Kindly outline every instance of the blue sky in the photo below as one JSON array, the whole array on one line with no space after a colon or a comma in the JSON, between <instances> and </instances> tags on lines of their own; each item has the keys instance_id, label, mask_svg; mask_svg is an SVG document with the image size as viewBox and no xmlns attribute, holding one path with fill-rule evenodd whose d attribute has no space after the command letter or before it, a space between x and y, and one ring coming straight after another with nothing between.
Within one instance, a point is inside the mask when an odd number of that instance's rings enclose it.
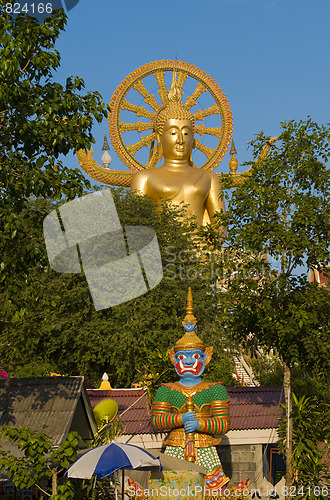
<instances>
[{"instance_id":1,"label":"blue sky","mask_svg":"<svg viewBox=\"0 0 330 500\"><path fill-rule=\"evenodd\" d=\"M226 95L232 110L234 127L234 138L240 163L251 159L251 153L247 149L247 143L261 130L275 137L279 132L279 125L282 120L306 118L308 114L316 121L324 124L330 121L329 85L330 75L329 58L330 46L330 0L185 0L173 2L154 0L80 0L77 6L68 13L68 22L66 30L59 38L56 45L61 55L61 67L54 78L63 83L68 75L84 77L87 91L98 90L107 104L118 84L133 70L151 61L176 58L193 64L212 76ZM103 137L108 131L107 119L100 125L95 125L93 131L96 141L94 158L100 162ZM112 168L122 170L128 168L119 161L111 146ZM216 171L228 171L228 154ZM68 157L65 161L68 166L78 166L75 157Z\"/></svg>"}]
</instances>

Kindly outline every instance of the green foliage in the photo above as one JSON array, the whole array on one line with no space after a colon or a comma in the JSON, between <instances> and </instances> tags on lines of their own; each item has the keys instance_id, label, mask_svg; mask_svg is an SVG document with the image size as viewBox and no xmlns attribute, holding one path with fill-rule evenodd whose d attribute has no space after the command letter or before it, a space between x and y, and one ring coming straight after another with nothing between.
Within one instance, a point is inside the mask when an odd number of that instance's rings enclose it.
<instances>
[{"instance_id":1,"label":"green foliage","mask_svg":"<svg viewBox=\"0 0 330 500\"><path fill-rule=\"evenodd\" d=\"M307 263L308 268L326 264L329 260L330 200L329 201L330 181L329 171L326 166L330 152L330 127L320 126L309 119L301 122L289 121L281 124L282 131L276 142L272 142L262 131L252 143L254 161L247 163L252 167L252 171L234 193L226 217L226 224L229 229L228 240L233 247L266 253L280 261L281 272L288 277L297 266ZM268 155L262 159L257 159L266 144L270 147Z\"/></svg>"},{"instance_id":2,"label":"green foliage","mask_svg":"<svg viewBox=\"0 0 330 500\"><path fill-rule=\"evenodd\" d=\"M2 236L0 247L0 284L6 288L12 305L15 311L15 298L19 288L30 277L26 272L26 263L39 262L39 250L34 245L30 233L34 229L26 224L25 202L32 197L45 198L54 200L71 199L82 193L85 187L89 187L89 183L78 169L69 169L62 164L59 155L66 155L71 151L90 146L94 142L91 132L93 120L101 121L106 114L105 106L101 101L101 96L96 92L83 93L84 83L81 77L68 77L64 86L53 81L53 74L60 65L60 55L54 48L57 38L65 28L66 16L63 9L57 10L41 24L29 16L17 16L15 20L6 12L6 0L0 0L0 202L0 231ZM15 253L16 247L20 247L20 252ZM7 301L5 308L11 307Z\"/></svg>"},{"instance_id":3,"label":"green foliage","mask_svg":"<svg viewBox=\"0 0 330 500\"><path fill-rule=\"evenodd\" d=\"M250 365L256 378L261 386L279 386L283 385L283 366L281 362L278 358L272 358L265 356L258 356L258 358L249 360Z\"/></svg>"},{"instance_id":4,"label":"green foliage","mask_svg":"<svg viewBox=\"0 0 330 500\"><path fill-rule=\"evenodd\" d=\"M220 255L218 268L220 277L224 279L227 292L221 294L219 301L227 331L254 354L260 347L266 350L275 349L282 360L290 367L301 361L308 367L325 372L329 371L329 361L325 353L329 350L330 301L328 292L310 283L306 275L296 276L299 268L305 261L309 267L319 268L327 265L330 260L329 246L330 242L330 174L325 164L328 160L330 129L307 120L297 123L293 121L281 123L282 132L275 143L261 132L252 143L255 160L267 143L270 149L268 155L251 164L251 172L233 194L226 215L219 214L219 223L228 227L226 242L227 249L220 252L219 245L212 232L208 232L209 240ZM265 254L278 261L278 268L272 269L264 258Z\"/></svg>"},{"instance_id":5,"label":"green foliage","mask_svg":"<svg viewBox=\"0 0 330 500\"><path fill-rule=\"evenodd\" d=\"M93 475L91 479L92 480L74 481L76 498L82 499L95 500L115 500L115 489L113 484L109 481L109 477L107 477L100 479Z\"/></svg>"},{"instance_id":6,"label":"green foliage","mask_svg":"<svg viewBox=\"0 0 330 500\"><path fill-rule=\"evenodd\" d=\"M267 280L259 280L238 276L236 280L230 281L228 293L220 305L225 316L227 326L235 337L240 339L243 346L249 349L254 355L260 347L267 351L275 349L281 359L286 361L290 367L302 361L309 370L313 369L326 373L330 370L328 353L330 345L329 333L330 319L330 299L328 291L314 284L308 283L306 279L293 277L285 280L285 288L280 275L274 278L270 276Z\"/></svg>"},{"instance_id":7,"label":"green foliage","mask_svg":"<svg viewBox=\"0 0 330 500\"><path fill-rule=\"evenodd\" d=\"M182 211L165 204L161 212L155 210L151 200L146 197L134 196L122 190L114 190L113 195L122 225L145 225L154 229L157 234L163 261L164 277L161 283L145 295L107 310L95 311L84 275L59 274L50 270L46 263L46 254L42 232L42 224L45 213L55 206L43 200L36 200L27 204L25 223L33 228L30 234L32 243L39 251L44 265L26 265L25 271L31 279L20 290L16 297L18 310L25 310L21 316L9 309L4 317L3 329L0 335L1 360L10 376L22 376L45 375L51 372L74 375L83 375L97 387L103 373L107 370L112 387L129 387L133 383L143 382L151 373L154 388L162 382L173 381L178 378L166 353L183 333L181 324L185 314L188 286L192 286L195 316L198 320L199 335L205 339L206 345L214 345L215 349L211 365L222 359L223 342L219 344L219 337L224 335L223 328L218 320L213 296L208 282L199 276L198 271L204 263L193 257L198 250L194 225L182 219ZM0 296L3 304L10 300L5 290ZM230 354L227 362L231 364Z\"/></svg>"},{"instance_id":8,"label":"green foliage","mask_svg":"<svg viewBox=\"0 0 330 500\"><path fill-rule=\"evenodd\" d=\"M13 455L8 451L0 451L0 471L5 470L8 477L12 480L14 485L20 489L28 489L35 486L52 499L69 499L74 498L74 492L73 485L68 481L57 487L57 478L58 474L63 473L76 459L78 446L80 438L76 432L72 432L68 434L66 439L58 448L54 449L51 438L41 431L34 431L25 427L13 428L5 425L2 429L2 438L7 437L9 441L15 443L20 453L19 457ZM43 481L52 482L52 492L44 490Z\"/></svg>"},{"instance_id":9,"label":"green foliage","mask_svg":"<svg viewBox=\"0 0 330 500\"><path fill-rule=\"evenodd\" d=\"M111 422L111 424L105 424L99 428L98 432L94 436L93 441L89 447L92 448L106 444L108 444L120 437L124 428L124 423L121 418L118 414ZM128 410L126 409L124 413Z\"/></svg>"},{"instance_id":10,"label":"green foliage","mask_svg":"<svg viewBox=\"0 0 330 500\"><path fill-rule=\"evenodd\" d=\"M235 372L235 364L233 360L227 353L223 352L219 352L219 355L212 359L210 363L206 368L204 378L204 380L211 382L217 382L221 381L224 386L230 387L235 386L240 386L239 382L236 378L232 377Z\"/></svg>"},{"instance_id":11,"label":"green foliage","mask_svg":"<svg viewBox=\"0 0 330 500\"><path fill-rule=\"evenodd\" d=\"M321 408L328 403L330 403L330 388L328 382L328 373L323 371L318 371L315 367L309 371L303 363L297 364L291 369L292 388L297 397L305 396L308 397L314 397L318 402ZM249 359L249 363L257 380L261 386L279 386L283 385L283 364L277 356L270 357L264 355L260 355L254 359Z\"/></svg>"},{"instance_id":12,"label":"green foliage","mask_svg":"<svg viewBox=\"0 0 330 500\"><path fill-rule=\"evenodd\" d=\"M297 492L301 487L305 494L301 498L326 498L326 495L316 495L317 491L313 487L309 496L308 486L330 486L330 473L329 444L330 432L329 415L330 405L328 404L321 406L315 398L303 396L299 397L292 393L292 410L291 414L293 422L293 447L292 461L294 472L294 483L297 487ZM282 454L286 453L287 421L285 416L280 425L279 433L280 437L280 444L279 449Z\"/></svg>"},{"instance_id":13,"label":"green foliage","mask_svg":"<svg viewBox=\"0 0 330 500\"><path fill-rule=\"evenodd\" d=\"M309 118L301 122L290 121L281 123L281 133L275 142L261 132L251 144L253 149L254 160L248 164L251 168L233 194L226 214L219 214L218 225L228 227L225 250L220 248L215 229L206 228L205 233L212 250L218 252L218 277L224 284L224 289L219 291L219 311L229 336L236 340L254 356L261 350L265 353L276 352L283 363L285 398L290 390L292 368L297 366L301 369L306 368L309 373L325 374L330 372L329 358L330 296L328 291L310 283L306 275L297 276L302 265L307 264L308 268L323 269L330 263L330 172L326 165L330 152L330 127L319 126ZM286 480L289 487L293 478L290 454L292 438L290 433L288 446ZM269 265L268 257L279 264L274 269Z\"/></svg>"}]
</instances>

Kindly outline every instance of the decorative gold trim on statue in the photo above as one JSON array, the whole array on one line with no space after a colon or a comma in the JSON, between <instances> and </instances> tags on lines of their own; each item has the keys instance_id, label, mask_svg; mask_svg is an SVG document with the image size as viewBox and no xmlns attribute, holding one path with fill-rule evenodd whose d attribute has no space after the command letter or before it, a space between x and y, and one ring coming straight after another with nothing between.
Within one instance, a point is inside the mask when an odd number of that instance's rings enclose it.
<instances>
[{"instance_id":1,"label":"decorative gold trim on statue","mask_svg":"<svg viewBox=\"0 0 330 500\"><path fill-rule=\"evenodd\" d=\"M196 462L197 460L197 453L195 443L195 437L196 433L194 432L188 432L190 433L186 433L185 440L184 459L189 462ZM186 405L186 412L190 412L194 411L195 407L194 403L191 396L190 395L187 399Z\"/></svg>"},{"instance_id":2,"label":"decorative gold trim on statue","mask_svg":"<svg viewBox=\"0 0 330 500\"><path fill-rule=\"evenodd\" d=\"M199 408L194 402L194 410L197 418L201 418L210 417L212 416L211 409L211 405L210 403L204 404L202 408ZM180 414L180 415L187 412L188 411L192 411L187 409L187 403L185 403L179 410L179 408L175 406L171 406L170 409L170 413L177 414L175 415Z\"/></svg>"},{"instance_id":3,"label":"decorative gold trim on statue","mask_svg":"<svg viewBox=\"0 0 330 500\"><path fill-rule=\"evenodd\" d=\"M93 151L92 147L89 151L83 150L84 149L78 150L76 154L81 168L93 179L98 182L106 184L111 185L126 187L130 187L132 180L133 173L125 171L118 171L110 170L106 168L99 166L97 162L92 158Z\"/></svg>"},{"instance_id":4,"label":"decorative gold trim on statue","mask_svg":"<svg viewBox=\"0 0 330 500\"><path fill-rule=\"evenodd\" d=\"M177 428L172 430L168 438L163 441L164 445L169 446L178 446L183 448L185 447L186 435L183 427ZM221 442L222 438L215 438L209 435L202 432L195 432L195 439L194 443L196 448L212 446L217 446Z\"/></svg>"},{"instance_id":5,"label":"decorative gold trim on statue","mask_svg":"<svg viewBox=\"0 0 330 500\"><path fill-rule=\"evenodd\" d=\"M166 402L157 401L157 410L162 409L169 410L170 408L170 403Z\"/></svg>"},{"instance_id":6,"label":"decorative gold trim on statue","mask_svg":"<svg viewBox=\"0 0 330 500\"><path fill-rule=\"evenodd\" d=\"M204 403L199 410L198 416L201 418L207 416L211 416L211 403ZM196 415L197 417L197 413L196 411Z\"/></svg>"},{"instance_id":7,"label":"decorative gold trim on statue","mask_svg":"<svg viewBox=\"0 0 330 500\"><path fill-rule=\"evenodd\" d=\"M181 393L186 397L192 397L199 392L203 391L204 389L208 389L211 385L207 382L202 381L198 384L192 387L182 385L180 382L176 382L169 384L167 384L168 387Z\"/></svg>"},{"instance_id":8,"label":"decorative gold trim on statue","mask_svg":"<svg viewBox=\"0 0 330 500\"><path fill-rule=\"evenodd\" d=\"M205 346L203 342L197 335L194 331L186 331L183 337L176 342L174 349L175 352L179 350L200 349L205 351ZM193 313L193 301L191 287L188 288L188 293L186 311L186 315L182 323L183 327L186 328L186 324L188 323L192 324L194 329L196 328L197 321Z\"/></svg>"},{"instance_id":9,"label":"decorative gold trim on statue","mask_svg":"<svg viewBox=\"0 0 330 500\"><path fill-rule=\"evenodd\" d=\"M175 352L179 350L184 350L199 349L205 351L205 346L202 340L197 336L195 332L185 332L184 336L176 342L174 350Z\"/></svg>"},{"instance_id":10,"label":"decorative gold trim on statue","mask_svg":"<svg viewBox=\"0 0 330 500\"><path fill-rule=\"evenodd\" d=\"M206 355L207 353L207 359L205 361L205 367L210 362L213 352L213 346L209 346L211 347L206 347L204 352L205 352Z\"/></svg>"}]
</instances>

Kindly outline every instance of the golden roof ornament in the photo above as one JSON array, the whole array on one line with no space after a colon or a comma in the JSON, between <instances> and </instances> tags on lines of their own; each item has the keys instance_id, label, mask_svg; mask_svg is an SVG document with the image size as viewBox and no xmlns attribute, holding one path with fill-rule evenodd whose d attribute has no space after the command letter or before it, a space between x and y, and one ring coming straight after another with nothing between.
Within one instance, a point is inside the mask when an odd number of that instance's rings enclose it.
<instances>
[{"instance_id":1,"label":"golden roof ornament","mask_svg":"<svg viewBox=\"0 0 330 500\"><path fill-rule=\"evenodd\" d=\"M230 160L229 163L230 171L232 175L236 174L236 173L238 166L238 162L235 156L236 153L237 155L237 151L234 142L234 140L232 140L232 143L230 153L232 155Z\"/></svg>"},{"instance_id":2,"label":"golden roof ornament","mask_svg":"<svg viewBox=\"0 0 330 500\"><path fill-rule=\"evenodd\" d=\"M99 388L99 390L112 390L107 373L105 372L102 377L102 381L101 384Z\"/></svg>"}]
</instances>

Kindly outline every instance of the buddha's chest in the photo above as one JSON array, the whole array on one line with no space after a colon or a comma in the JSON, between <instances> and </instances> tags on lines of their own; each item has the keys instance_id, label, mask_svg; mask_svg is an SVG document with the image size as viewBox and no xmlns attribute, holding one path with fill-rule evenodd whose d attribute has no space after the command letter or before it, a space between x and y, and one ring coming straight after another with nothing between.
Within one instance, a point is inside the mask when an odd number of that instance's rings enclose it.
<instances>
[{"instance_id":1,"label":"buddha's chest","mask_svg":"<svg viewBox=\"0 0 330 500\"><path fill-rule=\"evenodd\" d=\"M150 196L157 199L162 198L170 199L175 202L180 202L182 201L188 204L197 199L203 203L209 193L210 187L210 183L209 179L196 169L188 172L162 172L160 168L156 175L151 176L148 180L148 191Z\"/></svg>"}]
</instances>

